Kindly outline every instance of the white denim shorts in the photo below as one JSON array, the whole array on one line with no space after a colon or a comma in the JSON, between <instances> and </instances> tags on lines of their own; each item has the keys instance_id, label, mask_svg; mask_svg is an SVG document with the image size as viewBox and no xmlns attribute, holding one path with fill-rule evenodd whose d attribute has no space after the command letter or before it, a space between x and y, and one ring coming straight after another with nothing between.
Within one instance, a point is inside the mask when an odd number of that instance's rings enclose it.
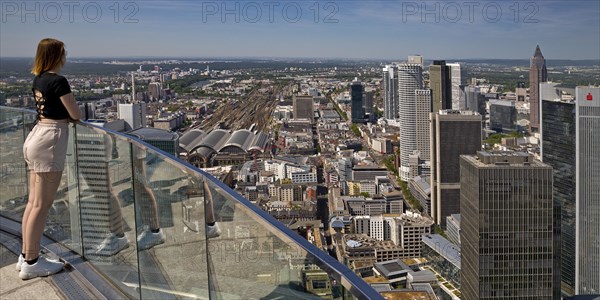
<instances>
[{"instance_id":1,"label":"white denim shorts","mask_svg":"<svg viewBox=\"0 0 600 300\"><path fill-rule=\"evenodd\" d=\"M26 139L23 146L23 154L29 170L39 173L44 172L48 172L63 171L65 163L68 139L68 120L61 120L42 119L35 126L29 134Z\"/></svg>"}]
</instances>

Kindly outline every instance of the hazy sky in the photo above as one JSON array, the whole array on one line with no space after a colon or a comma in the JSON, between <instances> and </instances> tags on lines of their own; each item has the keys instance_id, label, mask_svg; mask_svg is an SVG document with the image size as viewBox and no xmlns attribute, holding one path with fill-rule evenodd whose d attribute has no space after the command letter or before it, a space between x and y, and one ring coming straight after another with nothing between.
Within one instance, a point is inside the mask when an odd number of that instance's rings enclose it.
<instances>
[{"instance_id":1,"label":"hazy sky","mask_svg":"<svg viewBox=\"0 0 600 300\"><path fill-rule=\"evenodd\" d=\"M309 57L403 59L410 54L422 54L427 59L491 58L524 59L532 57L536 44L539 44L545 57L551 59L600 59L600 1L439 1L225 1L121 1L82 1L75 5L73 1L2 1L0 11L0 53L2 57L33 57L37 41L45 37L52 37L65 41L70 57L123 57L134 56L205 57Z\"/></svg>"}]
</instances>

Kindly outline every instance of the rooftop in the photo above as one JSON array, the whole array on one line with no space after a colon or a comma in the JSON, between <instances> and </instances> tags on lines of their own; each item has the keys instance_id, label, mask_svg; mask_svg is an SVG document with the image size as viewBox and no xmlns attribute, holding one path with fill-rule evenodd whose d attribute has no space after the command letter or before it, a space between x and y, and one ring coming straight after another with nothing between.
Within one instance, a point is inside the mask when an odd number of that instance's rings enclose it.
<instances>
[{"instance_id":1,"label":"rooftop","mask_svg":"<svg viewBox=\"0 0 600 300\"><path fill-rule=\"evenodd\" d=\"M155 140L171 141L175 141L179 138L178 134L173 132L161 129L155 128L151 128L147 127L145 128L141 128L128 132L128 134L133 135L140 139L148 141L148 140L157 141Z\"/></svg>"},{"instance_id":2,"label":"rooftop","mask_svg":"<svg viewBox=\"0 0 600 300\"><path fill-rule=\"evenodd\" d=\"M493 168L505 166L518 167L526 167L549 168L549 166L539 161L534 159L533 155L525 152L509 151L478 151L476 156L470 155L462 155L460 156L478 167L487 168Z\"/></svg>"},{"instance_id":3,"label":"rooftop","mask_svg":"<svg viewBox=\"0 0 600 300\"><path fill-rule=\"evenodd\" d=\"M438 234L430 234L422 236L422 240L425 244L438 253L448 261L454 265L459 269L461 268L461 256L460 247L451 242L447 240L442 236Z\"/></svg>"},{"instance_id":4,"label":"rooftop","mask_svg":"<svg viewBox=\"0 0 600 300\"><path fill-rule=\"evenodd\" d=\"M381 292L381 295L387 300L436 300L437 298L436 296L429 293L425 291L390 291L388 292Z\"/></svg>"}]
</instances>

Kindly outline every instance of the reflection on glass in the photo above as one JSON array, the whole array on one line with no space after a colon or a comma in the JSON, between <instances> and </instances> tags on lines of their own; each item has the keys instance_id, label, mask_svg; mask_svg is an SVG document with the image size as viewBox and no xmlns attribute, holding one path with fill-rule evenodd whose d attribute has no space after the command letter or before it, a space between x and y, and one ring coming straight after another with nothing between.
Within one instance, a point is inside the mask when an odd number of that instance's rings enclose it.
<instances>
[{"instance_id":1,"label":"reflection on glass","mask_svg":"<svg viewBox=\"0 0 600 300\"><path fill-rule=\"evenodd\" d=\"M271 226L238 201L234 197L210 182L209 189L213 197L216 219L222 231L221 237L214 239L208 239L210 279L212 295L220 299L272 298L291 299L318 299L323 298L336 299L342 297L341 292L330 275L316 265L313 258L291 240Z\"/></svg>"},{"instance_id":2,"label":"reflection on glass","mask_svg":"<svg viewBox=\"0 0 600 300\"><path fill-rule=\"evenodd\" d=\"M135 243L130 242L135 238L135 233L132 229L135 223L135 218L133 205L132 178L129 142L123 138L111 135L98 129L78 125L76 129L76 161L78 173L78 179L82 243L85 256L114 282L118 286L130 296L139 299L139 292L130 286L136 286L139 281Z\"/></svg>"},{"instance_id":3,"label":"reflection on glass","mask_svg":"<svg viewBox=\"0 0 600 300\"><path fill-rule=\"evenodd\" d=\"M35 119L35 113L28 113L18 110L14 110L3 107L0 111L0 209L0 214L15 220L21 220L27 201L27 181L26 166L24 161L22 148L25 137L29 130L26 130L27 125L33 122L31 118Z\"/></svg>"},{"instance_id":4,"label":"reflection on glass","mask_svg":"<svg viewBox=\"0 0 600 300\"><path fill-rule=\"evenodd\" d=\"M199 188L201 181L181 166L174 164L155 151L133 144L131 157L134 177L133 185L135 197L138 253L141 297L145 299L192 298L208 298L208 282L206 262L203 198Z\"/></svg>"}]
</instances>

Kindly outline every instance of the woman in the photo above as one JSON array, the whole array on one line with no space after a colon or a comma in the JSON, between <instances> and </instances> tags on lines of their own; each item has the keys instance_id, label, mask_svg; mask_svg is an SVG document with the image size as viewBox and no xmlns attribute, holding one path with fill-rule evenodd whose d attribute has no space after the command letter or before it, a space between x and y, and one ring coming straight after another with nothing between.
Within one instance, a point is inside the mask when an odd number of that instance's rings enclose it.
<instances>
[{"instance_id":1,"label":"woman","mask_svg":"<svg viewBox=\"0 0 600 300\"><path fill-rule=\"evenodd\" d=\"M20 270L19 277L24 280L38 277L51 275L62 270L63 266L61 262L53 261L39 255L40 251L40 241L48 214L56 195L64 167L68 137L68 121L77 121L80 117L80 112L67 80L59 74L66 61L66 53L63 42L48 38L39 42L32 72L35 76L32 90L36 101L37 111L37 117L36 124L25 140L23 148L24 157L30 171L29 184L29 196L22 223L23 249L16 268Z\"/></svg>"}]
</instances>

